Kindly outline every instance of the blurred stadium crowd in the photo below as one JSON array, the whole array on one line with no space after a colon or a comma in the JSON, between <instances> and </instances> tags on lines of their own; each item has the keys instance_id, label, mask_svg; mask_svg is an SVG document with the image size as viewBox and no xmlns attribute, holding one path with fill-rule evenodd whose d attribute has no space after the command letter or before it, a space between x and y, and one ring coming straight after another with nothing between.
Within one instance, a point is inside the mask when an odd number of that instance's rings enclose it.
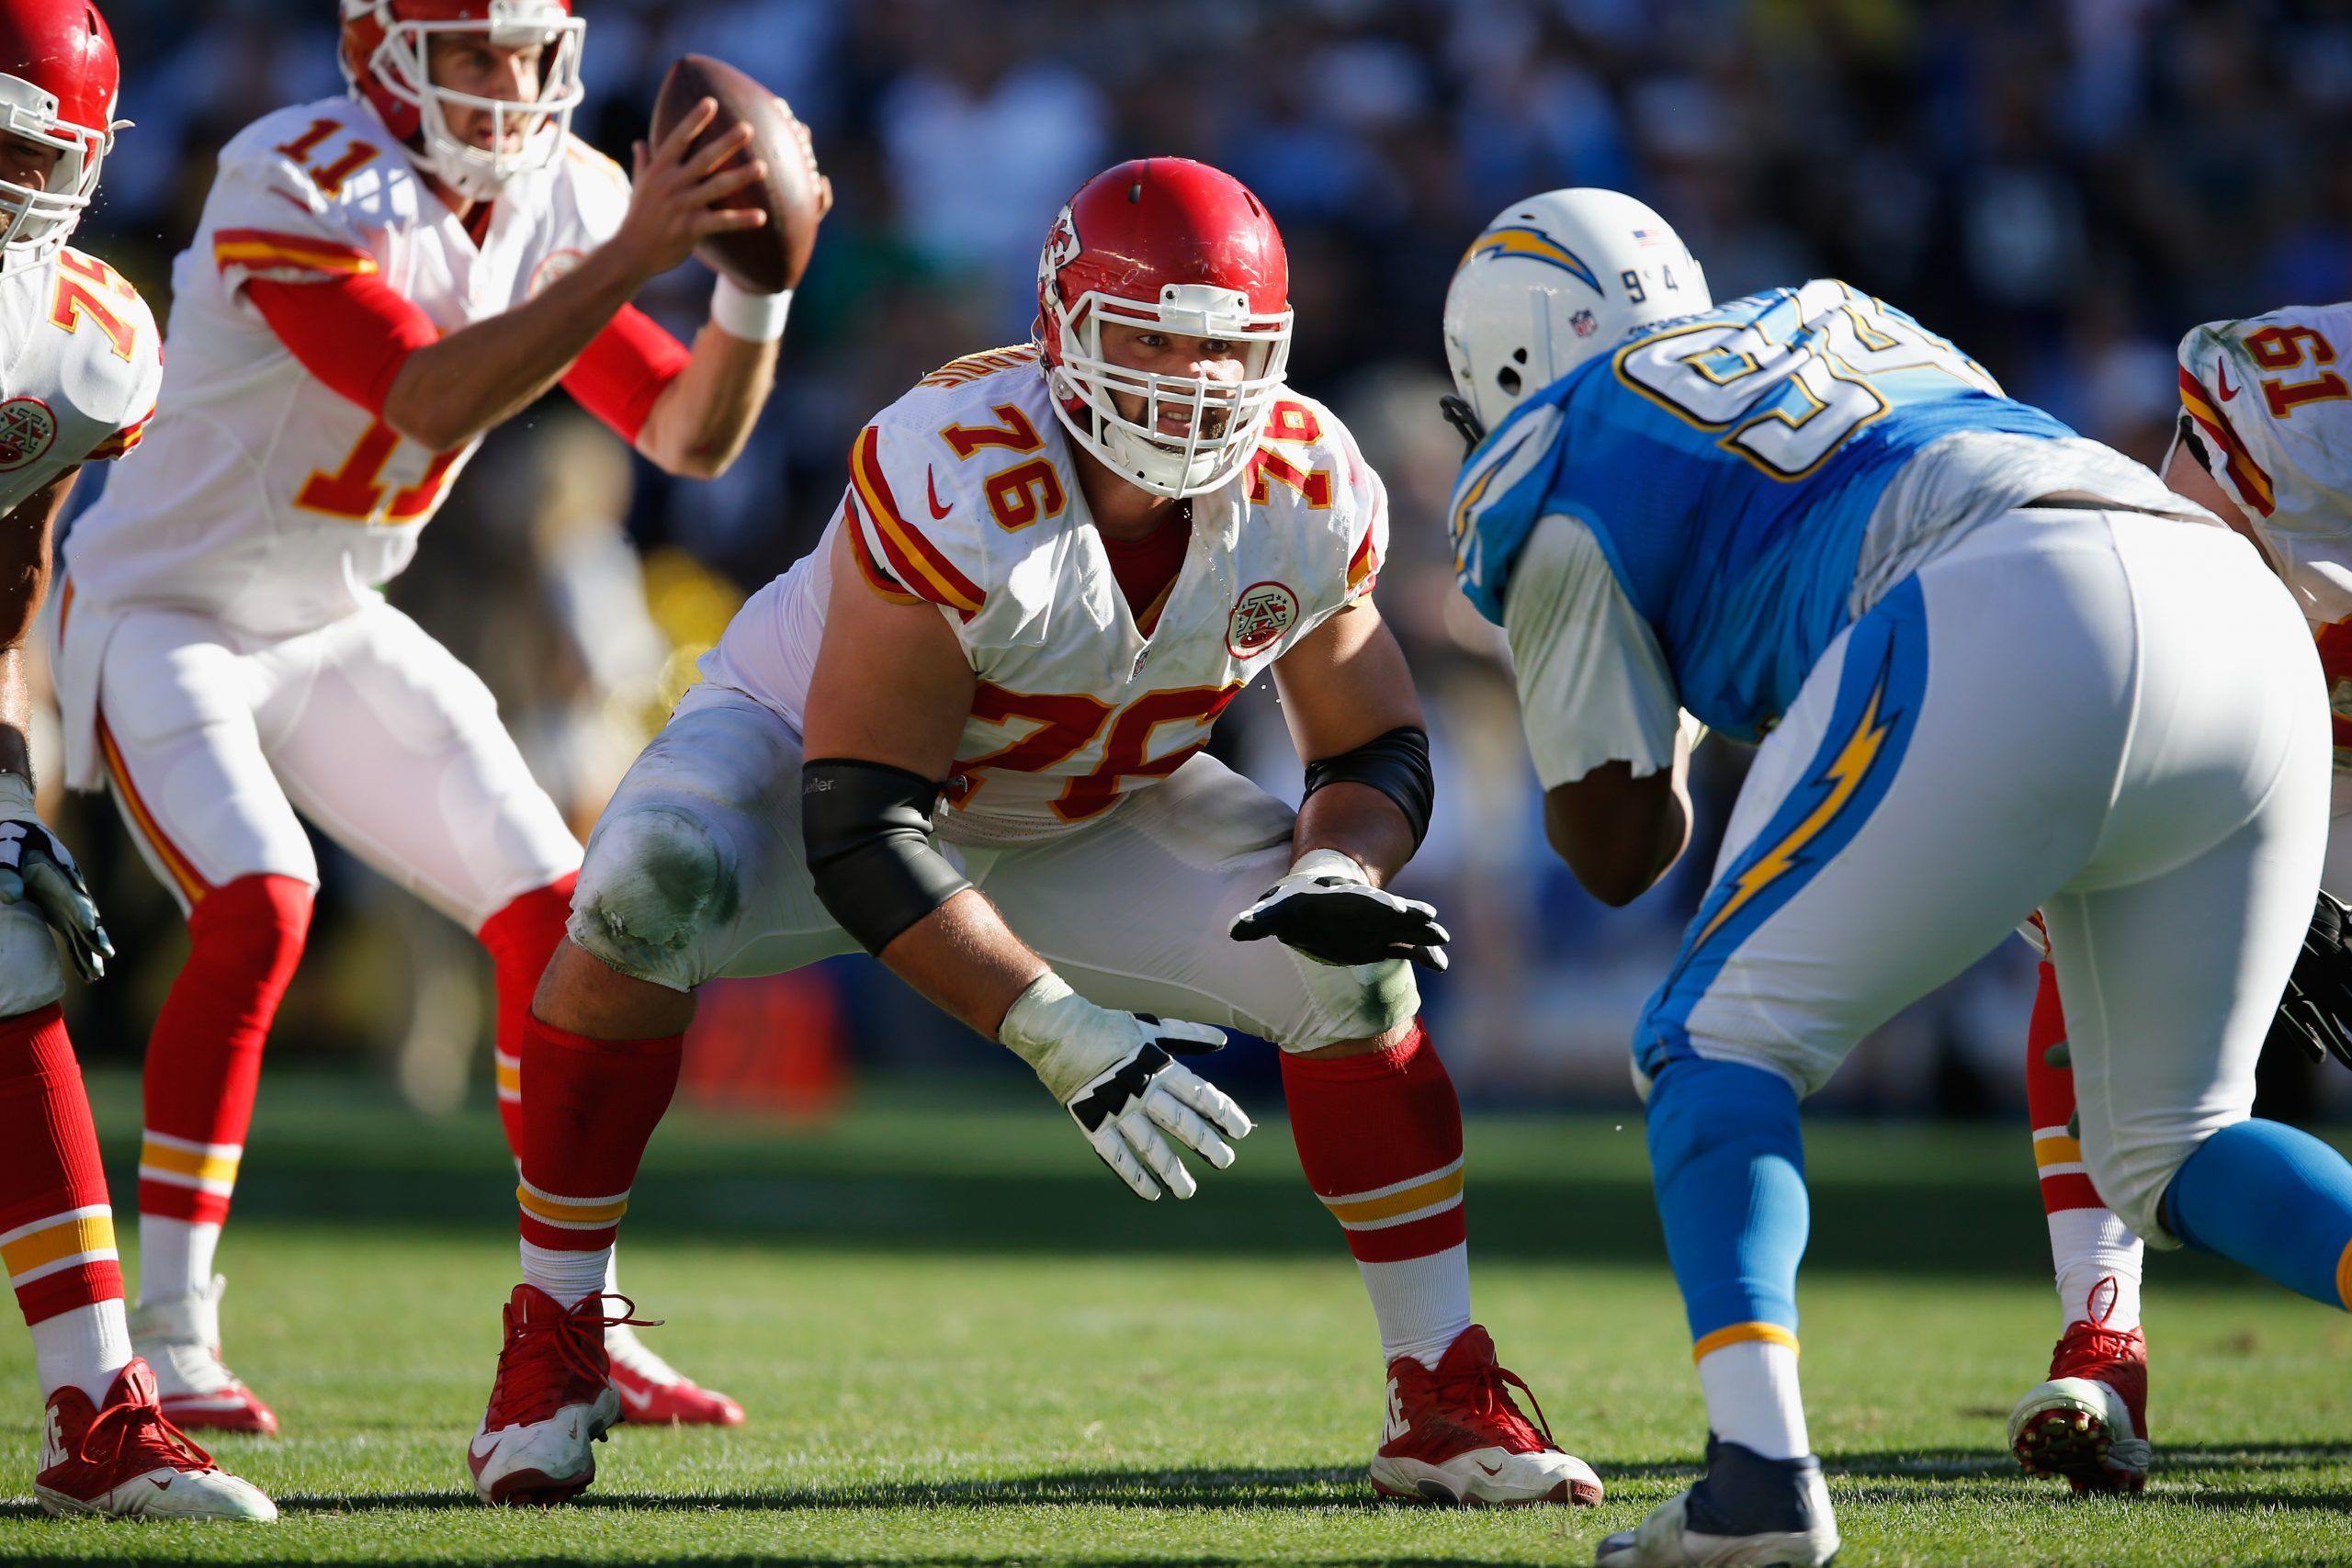
<instances>
[{"instance_id":1,"label":"blurred stadium crowd","mask_svg":"<svg viewBox=\"0 0 2352 1568\"><path fill-rule=\"evenodd\" d=\"M1455 970L1424 989L1466 1094L1623 1093L1624 1038L1704 877L1703 841L1669 885L1621 915L1586 900L1544 848L1498 637L1453 592L1439 543L1459 442L1440 421L1439 302L1464 242L1492 211L1526 192L1570 184L1615 186L1648 199L1690 239L1718 299L1821 274L1847 277L1956 339L2021 396L2147 462L2160 457L2176 408L2170 344L2193 322L2352 294L2352 6L2312 0L574 0L589 24L582 135L624 159L669 62L686 51L719 55L769 82L809 124L839 198L794 314L780 390L748 457L717 485L665 481L558 398L492 441L463 479L394 597L489 679L534 765L583 829L741 595L807 552L839 500L845 447L866 415L953 355L1027 336L1038 243L1059 204L1089 173L1125 155L1174 152L1220 164L1260 192L1287 236L1298 329L1292 378L1346 416L1392 489L1394 547L1381 598L1416 660L1441 754L1441 822L1406 886L1438 902L1457 938ZM107 0L125 62L124 133L82 238L166 308L170 261L193 229L220 143L270 107L339 93L333 0ZM486 1091L487 969L469 939L330 851L317 931L271 1049L277 1065L387 1058L410 1098L428 1106ZM864 1060L990 1062L989 1053L856 958L709 1001L699 1080L732 1099L821 1103L840 1041ZM1860 1052L1831 1096L1863 1108L1965 1110L2016 1098L2030 966L2014 943ZM69 999L85 1055L130 1061L181 951L175 916L104 812L85 801L65 818L127 957L118 978ZM1267 690L1230 711L1219 744L1272 789L1295 794L1297 771ZM690 264L645 302L684 335L702 316L709 275ZM1702 825L1719 818L1743 759L1720 744L1701 752ZM2312 1093L2290 1070L2273 1093Z\"/></svg>"}]
</instances>

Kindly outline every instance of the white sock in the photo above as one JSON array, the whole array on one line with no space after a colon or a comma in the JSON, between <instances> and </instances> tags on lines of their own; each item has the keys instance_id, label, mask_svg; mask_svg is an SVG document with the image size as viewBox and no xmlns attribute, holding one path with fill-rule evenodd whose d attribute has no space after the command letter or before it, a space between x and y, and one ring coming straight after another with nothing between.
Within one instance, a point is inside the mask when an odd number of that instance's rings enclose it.
<instances>
[{"instance_id":1,"label":"white sock","mask_svg":"<svg viewBox=\"0 0 2352 1568\"><path fill-rule=\"evenodd\" d=\"M1396 1262L1359 1262L1359 1269L1374 1309L1382 1342L1384 1362L1409 1354L1432 1370L1459 1335L1473 1324L1465 1244L1459 1243L1428 1257Z\"/></svg>"},{"instance_id":2,"label":"white sock","mask_svg":"<svg viewBox=\"0 0 2352 1568\"><path fill-rule=\"evenodd\" d=\"M40 1386L45 1396L68 1384L82 1389L96 1405L101 1405L116 1377L133 1357L124 1304L119 1297L70 1309L31 1325Z\"/></svg>"},{"instance_id":3,"label":"white sock","mask_svg":"<svg viewBox=\"0 0 2352 1568\"><path fill-rule=\"evenodd\" d=\"M1767 1458L1785 1460L1804 1457L1812 1452L1797 1374L1797 1351L1790 1346L1766 1340L1746 1340L1716 1349L1697 1363L1712 1429L1723 1440L1737 1442Z\"/></svg>"},{"instance_id":4,"label":"white sock","mask_svg":"<svg viewBox=\"0 0 2352 1568\"><path fill-rule=\"evenodd\" d=\"M2141 1325L2141 1278L2144 1250L2142 1243L2112 1212L2103 1209L2071 1209L2047 1215L2062 1314L2062 1330L2078 1321L2091 1320L2120 1333Z\"/></svg>"},{"instance_id":5,"label":"white sock","mask_svg":"<svg viewBox=\"0 0 2352 1568\"><path fill-rule=\"evenodd\" d=\"M141 1249L139 1302L142 1305L185 1297L209 1286L213 1275L217 1248L222 1227L220 1224L192 1222L141 1213L139 1220Z\"/></svg>"},{"instance_id":6,"label":"white sock","mask_svg":"<svg viewBox=\"0 0 2352 1568\"><path fill-rule=\"evenodd\" d=\"M548 1294L561 1306L570 1307L584 1298L602 1291L609 1275L614 1250L611 1247L580 1251L548 1249L526 1240L520 1242L522 1270L525 1281Z\"/></svg>"}]
</instances>

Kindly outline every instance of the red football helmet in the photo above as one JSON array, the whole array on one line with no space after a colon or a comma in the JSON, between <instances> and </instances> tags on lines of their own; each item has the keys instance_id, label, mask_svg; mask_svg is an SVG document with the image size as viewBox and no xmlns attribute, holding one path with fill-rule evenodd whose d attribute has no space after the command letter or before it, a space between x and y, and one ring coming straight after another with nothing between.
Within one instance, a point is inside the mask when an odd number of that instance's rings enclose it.
<instances>
[{"instance_id":1,"label":"red football helmet","mask_svg":"<svg viewBox=\"0 0 2352 1568\"><path fill-rule=\"evenodd\" d=\"M549 166L560 157L573 111L583 98L580 65L585 21L571 15L571 0L342 0L341 65L355 96L363 97L425 169L467 199L493 200L506 182L520 173ZM464 93L433 84L427 70L429 35L456 32L483 33L501 47L543 46L538 96L528 101L509 101ZM446 111L450 107L490 111L492 117L491 146L483 148L450 133Z\"/></svg>"},{"instance_id":2,"label":"red football helmet","mask_svg":"<svg viewBox=\"0 0 2352 1568\"><path fill-rule=\"evenodd\" d=\"M1179 498L1213 491L1238 473L1256 450L1268 412L1283 383L1292 331L1284 248L1275 224L1260 200L1230 175L1189 159L1152 158L1124 163L1091 179L1062 210L1046 240L1040 263L1035 334L1059 418L1071 437L1130 482L1154 493ZM1110 363L1101 353L1104 322L1236 342L1244 348L1244 376L1237 381L1146 373ZM1120 414L1114 392L1143 399L1140 421ZM1182 437L1160 429L1163 413L1186 417Z\"/></svg>"},{"instance_id":3,"label":"red football helmet","mask_svg":"<svg viewBox=\"0 0 2352 1568\"><path fill-rule=\"evenodd\" d=\"M115 44L99 11L86 0L0 0L0 131L60 153L42 188L0 179L0 273L45 259L62 247L96 192L104 157L112 147L119 73Z\"/></svg>"}]
</instances>

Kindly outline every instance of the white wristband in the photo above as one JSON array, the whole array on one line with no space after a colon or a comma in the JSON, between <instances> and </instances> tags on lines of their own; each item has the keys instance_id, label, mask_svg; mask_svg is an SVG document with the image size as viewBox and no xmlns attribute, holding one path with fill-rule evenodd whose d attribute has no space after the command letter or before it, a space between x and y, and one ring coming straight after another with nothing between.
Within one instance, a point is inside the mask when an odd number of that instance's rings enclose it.
<instances>
[{"instance_id":1,"label":"white wristband","mask_svg":"<svg viewBox=\"0 0 2352 1568\"><path fill-rule=\"evenodd\" d=\"M34 782L27 776L10 772L0 772L0 819L37 819Z\"/></svg>"},{"instance_id":2,"label":"white wristband","mask_svg":"<svg viewBox=\"0 0 2352 1568\"><path fill-rule=\"evenodd\" d=\"M793 295L791 288L771 295L752 294L723 275L718 278L711 300L710 321L730 336L752 343L776 343L783 337Z\"/></svg>"}]
</instances>

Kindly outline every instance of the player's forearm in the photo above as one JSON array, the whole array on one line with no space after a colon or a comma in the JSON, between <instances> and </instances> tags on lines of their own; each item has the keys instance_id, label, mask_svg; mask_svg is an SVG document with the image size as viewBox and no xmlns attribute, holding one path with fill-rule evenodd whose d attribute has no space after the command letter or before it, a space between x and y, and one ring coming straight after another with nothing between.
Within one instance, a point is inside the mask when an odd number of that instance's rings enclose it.
<instances>
[{"instance_id":1,"label":"player's forearm","mask_svg":"<svg viewBox=\"0 0 2352 1568\"><path fill-rule=\"evenodd\" d=\"M1307 796L1301 807L1294 831L1294 862L1314 850L1329 849L1347 855L1363 868L1374 886L1384 886L1412 856L1417 843L1406 812L1389 796L1371 785L1351 782L1329 784Z\"/></svg>"},{"instance_id":2,"label":"player's forearm","mask_svg":"<svg viewBox=\"0 0 2352 1568\"><path fill-rule=\"evenodd\" d=\"M385 400L383 418L399 434L438 452L460 447L535 401L554 385L640 287L645 277L627 254L607 243L527 302L458 331L411 354L397 373Z\"/></svg>"},{"instance_id":3,"label":"player's forearm","mask_svg":"<svg viewBox=\"0 0 2352 1568\"><path fill-rule=\"evenodd\" d=\"M669 473L696 479L712 479L727 470L741 452L774 386L778 343L747 341L711 323L697 333L690 361L656 400L636 443L639 452Z\"/></svg>"},{"instance_id":4,"label":"player's forearm","mask_svg":"<svg viewBox=\"0 0 2352 1568\"><path fill-rule=\"evenodd\" d=\"M26 659L21 645L12 644L0 649L0 772L29 779L32 775L28 739L31 702Z\"/></svg>"},{"instance_id":5,"label":"player's forearm","mask_svg":"<svg viewBox=\"0 0 2352 1568\"><path fill-rule=\"evenodd\" d=\"M992 904L976 890L966 888L897 937L878 954L886 966L941 1009L992 1040L1013 1001L1049 967L1008 928Z\"/></svg>"}]
</instances>

